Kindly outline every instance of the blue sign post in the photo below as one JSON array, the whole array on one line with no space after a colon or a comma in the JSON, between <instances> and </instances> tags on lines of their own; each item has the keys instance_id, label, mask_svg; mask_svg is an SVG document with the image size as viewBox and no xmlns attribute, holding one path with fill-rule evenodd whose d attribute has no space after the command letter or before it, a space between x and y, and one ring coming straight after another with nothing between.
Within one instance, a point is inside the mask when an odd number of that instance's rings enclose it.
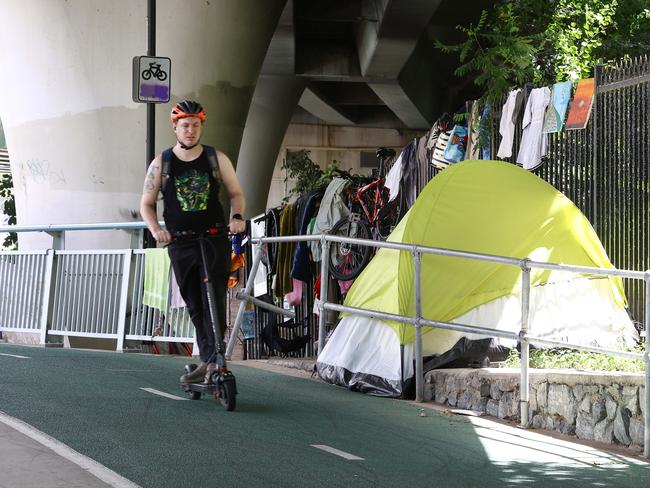
<instances>
[{"instance_id":1,"label":"blue sign post","mask_svg":"<svg viewBox=\"0 0 650 488\"><path fill-rule=\"evenodd\" d=\"M133 101L137 103L166 103L170 101L171 62L170 58L164 57L137 56L133 58Z\"/></svg>"}]
</instances>

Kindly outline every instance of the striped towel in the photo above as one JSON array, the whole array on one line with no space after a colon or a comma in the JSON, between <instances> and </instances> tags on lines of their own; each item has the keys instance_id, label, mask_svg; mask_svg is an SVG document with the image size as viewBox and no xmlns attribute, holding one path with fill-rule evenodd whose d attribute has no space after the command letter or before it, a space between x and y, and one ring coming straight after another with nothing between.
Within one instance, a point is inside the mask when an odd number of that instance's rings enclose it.
<instances>
[{"instance_id":1,"label":"striped towel","mask_svg":"<svg viewBox=\"0 0 650 488\"><path fill-rule=\"evenodd\" d=\"M151 248L145 250L145 264L144 287L143 304L161 311L166 311L168 301L170 261L166 249Z\"/></svg>"}]
</instances>

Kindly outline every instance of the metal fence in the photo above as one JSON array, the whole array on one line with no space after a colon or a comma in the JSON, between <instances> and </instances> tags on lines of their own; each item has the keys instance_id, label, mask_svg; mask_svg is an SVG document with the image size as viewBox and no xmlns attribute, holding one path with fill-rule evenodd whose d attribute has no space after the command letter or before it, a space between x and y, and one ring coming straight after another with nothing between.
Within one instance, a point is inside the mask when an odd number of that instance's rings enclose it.
<instances>
[{"instance_id":1,"label":"metal fence","mask_svg":"<svg viewBox=\"0 0 650 488\"><path fill-rule=\"evenodd\" d=\"M588 126L581 130L568 130L550 135L547 157L534 172L563 193L577 205L593 225L614 265L623 269L650 269L650 206L648 191L648 178L650 167L650 63L646 57L623 61L612 67L597 67L594 74L595 82L594 104ZM638 281L625 279L624 283L633 318L637 323L642 321L645 313L644 287ZM521 117L515 128L512 163L516 159L522 132ZM492 139L492 154L496 154L501 139L495 127ZM497 125L500 115L498 106L493 117Z\"/></svg>"}]
</instances>

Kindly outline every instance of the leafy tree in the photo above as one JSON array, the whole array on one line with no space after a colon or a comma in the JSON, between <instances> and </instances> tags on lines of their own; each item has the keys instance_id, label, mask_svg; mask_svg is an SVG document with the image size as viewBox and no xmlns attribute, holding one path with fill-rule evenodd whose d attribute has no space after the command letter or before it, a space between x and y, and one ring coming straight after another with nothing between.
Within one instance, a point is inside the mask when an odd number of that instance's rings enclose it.
<instances>
[{"instance_id":1,"label":"leafy tree","mask_svg":"<svg viewBox=\"0 0 650 488\"><path fill-rule=\"evenodd\" d=\"M0 180L0 199L2 202L2 211L7 217L6 222L10 225L16 225L16 216L15 201L13 193L12 175L4 174ZM7 237L4 239L3 248L8 249L17 249L17 233L9 233Z\"/></svg>"},{"instance_id":2,"label":"leafy tree","mask_svg":"<svg viewBox=\"0 0 650 488\"><path fill-rule=\"evenodd\" d=\"M455 73L459 76L473 74L475 84L484 88L484 94L479 101L481 106L485 103L498 103L513 86L521 86L528 82L548 85L561 80L575 80L591 76L597 64L611 64L619 59L646 55L650 50L650 5L648 0L501 0L494 8L483 12L477 24L468 27L458 26L458 30L463 33L464 41L456 45L435 44L441 50L458 54L461 64Z\"/></svg>"},{"instance_id":3,"label":"leafy tree","mask_svg":"<svg viewBox=\"0 0 650 488\"><path fill-rule=\"evenodd\" d=\"M323 170L310 157L310 151L303 149L302 150L290 153L283 162L282 168L286 170L286 175L285 182L290 179L295 180L295 184L289 191L289 195L301 195L325 186L335 177L339 162L335 160L331 163Z\"/></svg>"}]
</instances>

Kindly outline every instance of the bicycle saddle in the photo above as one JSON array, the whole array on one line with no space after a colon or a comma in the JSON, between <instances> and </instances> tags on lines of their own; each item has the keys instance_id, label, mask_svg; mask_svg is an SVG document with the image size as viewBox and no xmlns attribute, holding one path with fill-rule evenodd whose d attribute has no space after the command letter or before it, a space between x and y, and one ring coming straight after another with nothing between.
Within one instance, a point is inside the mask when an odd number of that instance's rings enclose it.
<instances>
[{"instance_id":1,"label":"bicycle saddle","mask_svg":"<svg viewBox=\"0 0 650 488\"><path fill-rule=\"evenodd\" d=\"M382 147L376 150L376 157L382 160L387 160L385 159L391 158L395 156L395 152L394 150L389 148Z\"/></svg>"}]
</instances>

